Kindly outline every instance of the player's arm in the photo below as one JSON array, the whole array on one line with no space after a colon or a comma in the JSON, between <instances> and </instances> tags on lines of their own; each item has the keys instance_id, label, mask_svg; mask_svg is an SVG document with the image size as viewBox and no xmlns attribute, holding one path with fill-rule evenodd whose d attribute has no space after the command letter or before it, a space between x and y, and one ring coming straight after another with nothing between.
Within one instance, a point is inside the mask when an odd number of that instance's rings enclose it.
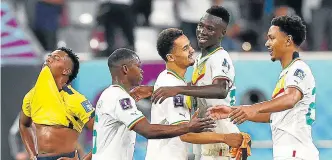
<instances>
[{"instance_id":1,"label":"player's arm","mask_svg":"<svg viewBox=\"0 0 332 160\"><path fill-rule=\"evenodd\" d=\"M115 113L114 117L122 122L131 130L133 130L140 134L146 138L151 139L161 139L174 137L191 132L200 132L208 128L213 128L214 122L209 118L205 118L201 119L196 117L193 118L189 123L181 125L164 125L150 124L142 113L137 108L135 102L132 98L127 97L118 100L120 101L116 104Z\"/></svg>"},{"instance_id":2,"label":"player's arm","mask_svg":"<svg viewBox=\"0 0 332 160\"><path fill-rule=\"evenodd\" d=\"M226 98L231 87L233 82L231 80L234 76L230 70L230 65L226 57L221 56L219 57L213 57L209 66L208 65L210 71L211 69L211 75L212 83L211 85L199 86L187 86L165 87L161 87L156 90L153 94L152 97L152 101L156 104L159 100L159 103L162 103L166 98L180 94L196 97L212 99L222 99Z\"/></svg>"},{"instance_id":3,"label":"player's arm","mask_svg":"<svg viewBox=\"0 0 332 160\"><path fill-rule=\"evenodd\" d=\"M307 90L306 81L308 80L306 74L303 70L296 67L296 68L289 70L285 78L284 94L273 99L272 100L259 103L253 105L248 107L244 107L238 108L230 114L230 118L239 124L245 121L245 120L252 119L253 117L257 116L258 113L271 113L278 112L293 108L297 102L298 103L303 97L304 93L303 91Z\"/></svg>"},{"instance_id":4,"label":"player's arm","mask_svg":"<svg viewBox=\"0 0 332 160\"><path fill-rule=\"evenodd\" d=\"M166 98L180 94L196 97L205 98L218 99L222 99L226 98L229 91L229 80L225 78L219 77L214 79L212 84L211 85L201 86L185 86L165 87L161 87L159 88L153 93L152 98L152 102L157 103L157 102L162 103Z\"/></svg>"},{"instance_id":5,"label":"player's arm","mask_svg":"<svg viewBox=\"0 0 332 160\"><path fill-rule=\"evenodd\" d=\"M269 101L261 102L263 103L254 104L252 107L260 113L271 113L278 112L293 108L297 102L298 102L302 99L303 95L302 92L295 87L289 87L285 90L285 94L279 97L273 99Z\"/></svg>"},{"instance_id":6,"label":"player's arm","mask_svg":"<svg viewBox=\"0 0 332 160\"><path fill-rule=\"evenodd\" d=\"M243 140L243 138L241 134L234 133L228 134L223 134L212 132L202 132L200 133L188 133L180 136L180 138L182 141L194 144L202 144L221 143L225 143L232 147L239 147L241 144Z\"/></svg>"},{"instance_id":7,"label":"player's arm","mask_svg":"<svg viewBox=\"0 0 332 160\"><path fill-rule=\"evenodd\" d=\"M144 118L134 125L132 129L136 132L148 139L162 139L176 137L187 133L194 132L198 132L205 131L203 130L210 128L214 128L213 124L215 123L209 120L211 119L207 118L200 119L196 117L194 117L190 122L186 124L176 125L165 125L151 124Z\"/></svg>"},{"instance_id":8,"label":"player's arm","mask_svg":"<svg viewBox=\"0 0 332 160\"><path fill-rule=\"evenodd\" d=\"M25 147L31 159L35 156L37 155L37 153L35 149L34 138L34 136L31 128L32 122L32 121L31 117L26 116L23 112L22 110L20 114L19 126L20 134Z\"/></svg>"},{"instance_id":9,"label":"player's arm","mask_svg":"<svg viewBox=\"0 0 332 160\"><path fill-rule=\"evenodd\" d=\"M89 121L84 125L91 131L93 131L94 119L93 117L89 119ZM82 158L84 159L82 160L91 160L92 158L92 152L90 149L90 152Z\"/></svg>"},{"instance_id":10,"label":"player's arm","mask_svg":"<svg viewBox=\"0 0 332 160\"><path fill-rule=\"evenodd\" d=\"M239 108L248 107L250 106L248 106L230 107L222 105L217 105L219 106L214 106L210 108L208 108L206 115L216 120L221 119L225 119L229 117L232 112ZM269 123L270 119L270 113L258 113L250 118L249 116L247 120L255 122L265 123Z\"/></svg>"}]
</instances>

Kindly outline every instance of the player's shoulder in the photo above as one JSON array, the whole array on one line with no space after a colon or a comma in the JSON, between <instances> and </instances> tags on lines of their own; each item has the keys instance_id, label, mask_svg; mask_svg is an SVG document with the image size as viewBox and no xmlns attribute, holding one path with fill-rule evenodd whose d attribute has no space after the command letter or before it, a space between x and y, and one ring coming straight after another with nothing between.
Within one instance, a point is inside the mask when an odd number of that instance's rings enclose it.
<instances>
[{"instance_id":1,"label":"player's shoulder","mask_svg":"<svg viewBox=\"0 0 332 160\"><path fill-rule=\"evenodd\" d=\"M213 54L212 53L211 57L221 57L228 58L231 56L229 54L225 49L221 48L221 49L217 51Z\"/></svg>"},{"instance_id":2,"label":"player's shoulder","mask_svg":"<svg viewBox=\"0 0 332 160\"><path fill-rule=\"evenodd\" d=\"M175 75L170 72L166 70L164 70L164 71L160 73L156 80L155 85L156 86L171 86L182 85L183 81L177 78L176 77Z\"/></svg>"},{"instance_id":3,"label":"player's shoulder","mask_svg":"<svg viewBox=\"0 0 332 160\"><path fill-rule=\"evenodd\" d=\"M24 101L30 100L34 94L35 90L35 87L32 88L26 93L24 97Z\"/></svg>"},{"instance_id":4,"label":"player's shoulder","mask_svg":"<svg viewBox=\"0 0 332 160\"><path fill-rule=\"evenodd\" d=\"M74 89L71 85L67 85L65 86L61 89L71 97L78 98L80 99L83 98L85 99L85 96L78 91Z\"/></svg>"},{"instance_id":5,"label":"player's shoulder","mask_svg":"<svg viewBox=\"0 0 332 160\"><path fill-rule=\"evenodd\" d=\"M215 53L210 56L209 60L212 61L219 61L217 62L222 61L220 62L226 61L230 63L232 63L232 61L229 54L226 50L222 49L219 50Z\"/></svg>"},{"instance_id":6,"label":"player's shoulder","mask_svg":"<svg viewBox=\"0 0 332 160\"><path fill-rule=\"evenodd\" d=\"M126 90L125 92L125 90L122 86L118 85L111 85L106 89L105 89L101 96L101 98L104 98L112 100L116 99L127 98L132 98Z\"/></svg>"},{"instance_id":7,"label":"player's shoulder","mask_svg":"<svg viewBox=\"0 0 332 160\"><path fill-rule=\"evenodd\" d=\"M311 71L310 67L307 63L302 60L298 60L294 62L294 64L290 66L289 70L291 73L294 72L302 72L308 74L312 74Z\"/></svg>"}]
</instances>

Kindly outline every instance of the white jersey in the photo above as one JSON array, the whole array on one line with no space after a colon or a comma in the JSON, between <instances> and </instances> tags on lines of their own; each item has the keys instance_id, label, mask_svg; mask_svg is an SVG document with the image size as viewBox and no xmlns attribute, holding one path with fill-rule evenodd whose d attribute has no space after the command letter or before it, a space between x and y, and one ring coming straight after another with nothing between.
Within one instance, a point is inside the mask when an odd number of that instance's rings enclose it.
<instances>
[{"instance_id":1,"label":"white jersey","mask_svg":"<svg viewBox=\"0 0 332 160\"><path fill-rule=\"evenodd\" d=\"M186 103L188 97L181 95L176 95L176 96L168 98L160 104L152 104L151 113L151 123L155 124L176 125L190 120L190 116L189 107ZM145 160L188 160L188 151L187 143L181 141L179 137L172 138L155 140L148 140L147 151ZM156 90L160 87L167 86L185 86L187 85L183 79L171 70L166 70L161 72L158 77L154 86L154 90Z\"/></svg>"},{"instance_id":2,"label":"white jersey","mask_svg":"<svg viewBox=\"0 0 332 160\"><path fill-rule=\"evenodd\" d=\"M133 158L134 149L136 138L136 133L131 130L137 122L145 118L143 114L137 108L134 99L120 86L116 85L112 85L104 90L99 99L96 106L94 127L93 134L93 151L92 160L103 160L107 159L126 160L132 160Z\"/></svg>"},{"instance_id":3,"label":"white jersey","mask_svg":"<svg viewBox=\"0 0 332 160\"><path fill-rule=\"evenodd\" d=\"M270 123L272 132L273 148L273 154L275 158L280 157L296 157L307 160L318 160L318 155L319 153L316 147L314 146L311 134L311 125L315 119L315 94L316 90L315 85L315 80L309 67L306 63L299 59L295 59L289 66L282 71L280 75L279 80L273 93L272 98L275 98L283 95L285 90L289 87L294 87L303 93L303 98L291 109L286 110L280 112L272 113L270 119L271 123Z\"/></svg>"},{"instance_id":4,"label":"white jersey","mask_svg":"<svg viewBox=\"0 0 332 160\"><path fill-rule=\"evenodd\" d=\"M229 93L225 99L213 99L197 98L197 105L201 110L200 116L205 116L206 109L213 106L218 105L222 105L233 106L235 103L235 86L234 82L235 74L235 70L231 59L227 51L226 51L220 47L214 51L207 55L201 58L202 54L198 55L194 65L194 69L192 79L192 84L198 86L211 85L215 79L219 78L226 79L231 83L231 87ZM194 145L194 152L196 155L201 154L207 156L216 156L220 155L225 156L229 156L228 153L229 146L223 143L219 143L215 144L209 144L198 146L200 145ZM224 119L216 121L216 125L215 132L220 133L239 133L239 128L228 119ZM220 153L220 150L223 150L223 153Z\"/></svg>"}]
</instances>

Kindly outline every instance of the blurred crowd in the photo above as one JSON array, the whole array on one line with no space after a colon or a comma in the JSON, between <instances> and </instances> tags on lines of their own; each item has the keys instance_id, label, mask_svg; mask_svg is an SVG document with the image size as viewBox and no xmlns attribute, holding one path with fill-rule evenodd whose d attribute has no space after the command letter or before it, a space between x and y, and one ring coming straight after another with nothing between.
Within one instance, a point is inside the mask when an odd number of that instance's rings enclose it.
<instances>
[{"instance_id":1,"label":"blurred crowd","mask_svg":"<svg viewBox=\"0 0 332 160\"><path fill-rule=\"evenodd\" d=\"M90 50L100 53L99 56L106 56L114 49L120 47L127 47L133 49L137 48L135 28L142 27L162 30L161 29L169 27L178 27L182 29L191 40L193 45L197 50L195 31L197 23L207 8L213 5L220 5L225 7L231 13L231 21L228 27L227 35L222 42L222 46L229 51L266 51L264 44L266 40L266 33L272 17L283 15L298 15L304 20L307 25L307 39L301 48L306 51L321 51L332 50L332 0L227 0L94 0L94 5L89 7L95 7L94 12L84 16L82 21L93 21L93 27L90 28L91 34L86 38L90 40ZM79 3L73 7L67 4L76 0L32 0L28 2L20 0L16 0L17 2L30 3L26 10L30 18L28 22L33 32L45 50L49 51L54 49L60 45L58 37L60 30L68 25L72 11L81 8ZM165 22L158 24L158 19ZM77 39L78 42L83 39ZM168 11L160 12L167 9Z\"/></svg>"}]
</instances>

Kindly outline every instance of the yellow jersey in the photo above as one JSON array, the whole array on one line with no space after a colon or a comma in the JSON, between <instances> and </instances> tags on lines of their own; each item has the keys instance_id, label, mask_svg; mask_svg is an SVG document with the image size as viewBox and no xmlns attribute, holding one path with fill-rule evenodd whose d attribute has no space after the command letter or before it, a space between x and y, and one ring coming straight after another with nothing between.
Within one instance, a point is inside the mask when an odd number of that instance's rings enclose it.
<instances>
[{"instance_id":1,"label":"yellow jersey","mask_svg":"<svg viewBox=\"0 0 332 160\"><path fill-rule=\"evenodd\" d=\"M65 126L69 128L75 129L76 131L81 132L84 126L89 120L89 119L94 117L94 109L91 104L86 98L86 97L75 90L69 85L63 87L61 91L59 91L56 85L53 77L49 68L50 67L45 66L42 70L39 76L35 85L25 96L23 100L22 109L23 112L26 116L31 117L33 122L37 124L52 125L60 125Z\"/></svg>"}]
</instances>

